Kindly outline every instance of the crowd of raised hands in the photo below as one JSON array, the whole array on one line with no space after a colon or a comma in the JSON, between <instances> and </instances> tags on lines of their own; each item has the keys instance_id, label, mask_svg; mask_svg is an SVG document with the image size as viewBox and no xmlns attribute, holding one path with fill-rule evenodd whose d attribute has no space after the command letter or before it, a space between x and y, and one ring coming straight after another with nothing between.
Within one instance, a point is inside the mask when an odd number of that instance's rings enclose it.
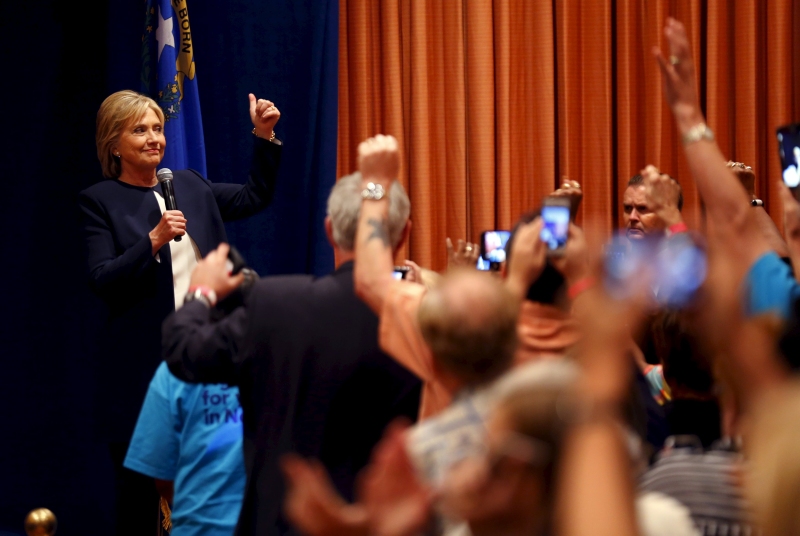
<instances>
[{"instance_id":1,"label":"crowd of raised hands","mask_svg":"<svg viewBox=\"0 0 800 536\"><path fill-rule=\"evenodd\" d=\"M800 494L800 459L796 447L800 434L800 385L791 377L800 349L796 274L800 268L800 202L781 184L785 234L782 238L762 206L755 206L754 170L724 158L705 122L697 92L698 83L685 29L679 21L668 19L663 32L668 48L651 51L661 70L665 98L672 110L692 177L706 209L703 229L688 230L681 219L679 182L650 165L640 171L646 209L659 224L653 256L680 255L663 244L681 239L702 253L702 264L669 264L701 273L689 300L677 306L657 299L680 273L659 274L655 260L622 274L609 274L607 230L573 222L583 195L579 183L567 180L551 195L570 198L572 219L565 250L554 257L541 239L542 219L534 215L520 220L509 242L506 263L495 277L475 270L479 244L447 238L448 272L433 274L409 260L406 281L392 280L393 250L379 232L389 210L380 199L363 201L355 250L356 293L381 317L383 331L394 329L398 311L409 315L409 322L396 324L404 340L420 338L428 348L408 350L417 356L410 367L432 391L416 424L398 422L386 430L358 484L354 502L342 499L319 462L288 455L281 464L287 481L286 515L299 531L315 536L444 534L507 535L521 534L608 535L647 534L800 534L800 515L795 507ZM675 442L653 440L651 407L676 410L665 418L668 436L708 435L711 439L687 451L702 457L713 451L710 440L727 442L725 473L719 476L732 507L713 513L720 490L693 486L688 476L682 483L691 501L659 481L659 464L675 463ZM398 175L400 155L393 137L378 135L359 146L359 165L364 183L389 188ZM700 402L718 408L717 425L682 421L677 408ZM633 402L640 376L651 389L652 400Z\"/></svg>"}]
</instances>

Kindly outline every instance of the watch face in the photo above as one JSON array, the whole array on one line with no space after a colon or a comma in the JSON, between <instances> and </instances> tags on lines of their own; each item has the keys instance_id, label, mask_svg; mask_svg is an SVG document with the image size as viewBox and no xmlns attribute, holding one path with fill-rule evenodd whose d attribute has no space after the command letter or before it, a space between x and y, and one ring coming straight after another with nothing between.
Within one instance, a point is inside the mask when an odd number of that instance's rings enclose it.
<instances>
[{"instance_id":1,"label":"watch face","mask_svg":"<svg viewBox=\"0 0 800 536\"><path fill-rule=\"evenodd\" d=\"M362 192L362 199L378 200L383 199L385 191L382 185L379 184L369 183L366 188Z\"/></svg>"}]
</instances>

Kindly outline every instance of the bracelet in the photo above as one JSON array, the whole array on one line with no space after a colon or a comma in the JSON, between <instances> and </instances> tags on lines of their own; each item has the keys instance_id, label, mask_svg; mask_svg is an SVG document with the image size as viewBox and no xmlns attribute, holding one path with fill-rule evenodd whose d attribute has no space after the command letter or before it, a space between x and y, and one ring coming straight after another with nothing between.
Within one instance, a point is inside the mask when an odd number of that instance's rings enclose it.
<instances>
[{"instance_id":1,"label":"bracelet","mask_svg":"<svg viewBox=\"0 0 800 536\"><path fill-rule=\"evenodd\" d=\"M217 302L217 297L215 291L206 286L193 286L195 287L190 287L184 299L184 304L197 300L203 302L206 306L210 308L215 306Z\"/></svg>"},{"instance_id":2,"label":"bracelet","mask_svg":"<svg viewBox=\"0 0 800 536\"><path fill-rule=\"evenodd\" d=\"M274 129L271 133L271 135L267 140L267 141L272 142L275 140L276 136ZM255 126L252 131L252 134L260 138L260 137L257 133Z\"/></svg>"},{"instance_id":3,"label":"bracelet","mask_svg":"<svg viewBox=\"0 0 800 536\"><path fill-rule=\"evenodd\" d=\"M567 291L567 294L570 300L574 300L577 296L594 286L596 282L596 278L590 276L578 280L569 287Z\"/></svg>"},{"instance_id":4,"label":"bracelet","mask_svg":"<svg viewBox=\"0 0 800 536\"><path fill-rule=\"evenodd\" d=\"M672 235L681 233L688 232L688 226L683 222L679 222L668 227L667 231L668 231L669 235Z\"/></svg>"},{"instance_id":5,"label":"bracelet","mask_svg":"<svg viewBox=\"0 0 800 536\"><path fill-rule=\"evenodd\" d=\"M683 145L686 146L695 142L703 140L710 141L714 141L715 138L712 130L704 123L700 123L690 128L683 136L682 141Z\"/></svg>"}]
</instances>

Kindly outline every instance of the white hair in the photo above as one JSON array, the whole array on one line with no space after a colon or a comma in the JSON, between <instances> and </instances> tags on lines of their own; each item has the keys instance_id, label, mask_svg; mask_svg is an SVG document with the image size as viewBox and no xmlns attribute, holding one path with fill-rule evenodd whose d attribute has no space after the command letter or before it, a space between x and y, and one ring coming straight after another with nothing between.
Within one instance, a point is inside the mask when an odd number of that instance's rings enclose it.
<instances>
[{"instance_id":1,"label":"white hair","mask_svg":"<svg viewBox=\"0 0 800 536\"><path fill-rule=\"evenodd\" d=\"M333 233L333 240L342 250L352 251L354 247L361 205L362 178L359 171L339 179L332 189L328 198L327 209L327 215L331 218ZM410 213L410 201L402 185L394 180L388 194L389 204L388 230L393 249L397 247L400 241Z\"/></svg>"}]
</instances>

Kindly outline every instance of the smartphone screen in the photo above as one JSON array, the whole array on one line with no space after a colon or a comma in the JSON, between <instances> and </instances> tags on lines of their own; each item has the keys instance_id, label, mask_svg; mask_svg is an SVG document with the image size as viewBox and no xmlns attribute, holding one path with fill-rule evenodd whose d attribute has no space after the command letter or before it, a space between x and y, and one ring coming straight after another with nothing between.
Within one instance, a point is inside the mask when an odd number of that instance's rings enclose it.
<instances>
[{"instance_id":1,"label":"smartphone screen","mask_svg":"<svg viewBox=\"0 0 800 536\"><path fill-rule=\"evenodd\" d=\"M545 204L542 208L541 215L543 222L543 227L540 236L541 240L547 244L550 253L563 251L567 241L570 221L570 209L568 205L554 204Z\"/></svg>"},{"instance_id":2,"label":"smartphone screen","mask_svg":"<svg viewBox=\"0 0 800 536\"><path fill-rule=\"evenodd\" d=\"M393 275L394 279L399 280L405 279L407 274L410 270L410 268L406 266L395 266L393 271Z\"/></svg>"},{"instance_id":3,"label":"smartphone screen","mask_svg":"<svg viewBox=\"0 0 800 536\"><path fill-rule=\"evenodd\" d=\"M511 233L504 230L492 230L490 231L484 231L481 235L481 254L478 259L476 267L480 270L490 270L493 264L496 266L505 261L506 257L505 248Z\"/></svg>"},{"instance_id":4,"label":"smartphone screen","mask_svg":"<svg viewBox=\"0 0 800 536\"><path fill-rule=\"evenodd\" d=\"M800 184L800 123L787 125L777 129L777 134L779 153L782 164L782 174L784 183L790 188L797 188Z\"/></svg>"}]
</instances>

